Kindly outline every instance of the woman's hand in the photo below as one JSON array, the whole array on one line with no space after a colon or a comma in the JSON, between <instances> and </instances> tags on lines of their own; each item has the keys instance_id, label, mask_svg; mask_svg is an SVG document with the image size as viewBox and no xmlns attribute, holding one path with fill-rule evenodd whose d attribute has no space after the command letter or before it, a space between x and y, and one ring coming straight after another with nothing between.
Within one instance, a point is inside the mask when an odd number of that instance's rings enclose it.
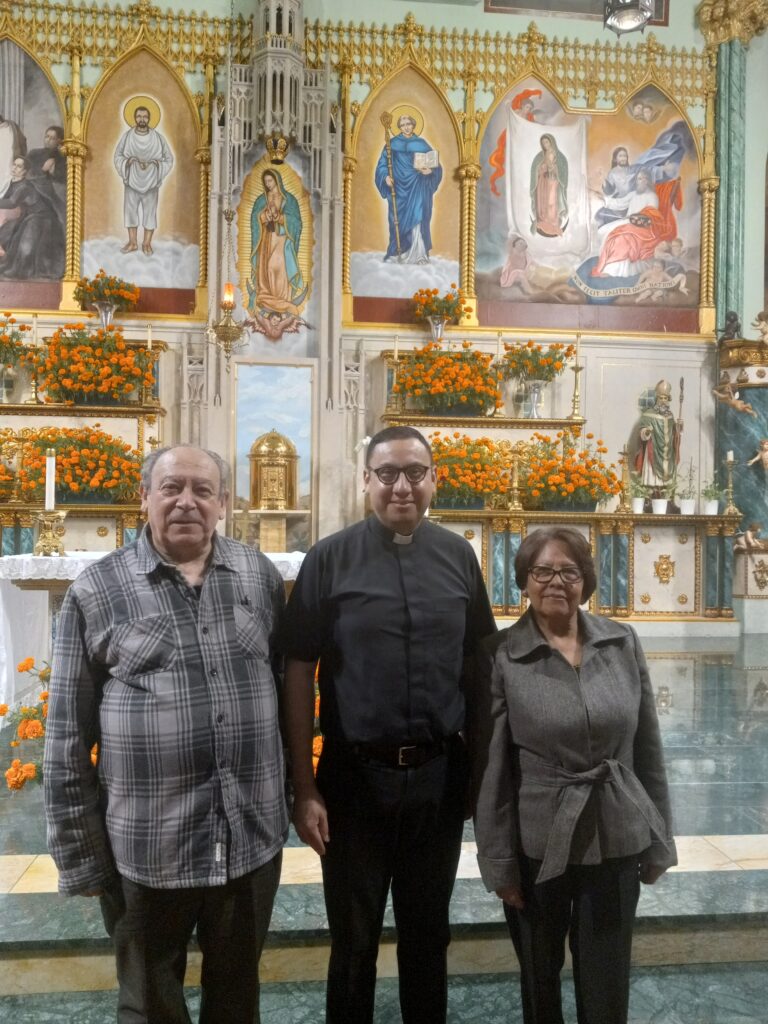
<instances>
[{"instance_id":1,"label":"woman's hand","mask_svg":"<svg viewBox=\"0 0 768 1024\"><path fill-rule=\"evenodd\" d=\"M496 890L496 894L502 901L518 910L523 910L525 905L521 889L519 887L510 885Z\"/></svg>"},{"instance_id":2,"label":"woman's hand","mask_svg":"<svg viewBox=\"0 0 768 1024\"><path fill-rule=\"evenodd\" d=\"M639 869L639 878L642 883L648 885L652 885L665 873L666 868L660 865L649 863L641 863Z\"/></svg>"}]
</instances>

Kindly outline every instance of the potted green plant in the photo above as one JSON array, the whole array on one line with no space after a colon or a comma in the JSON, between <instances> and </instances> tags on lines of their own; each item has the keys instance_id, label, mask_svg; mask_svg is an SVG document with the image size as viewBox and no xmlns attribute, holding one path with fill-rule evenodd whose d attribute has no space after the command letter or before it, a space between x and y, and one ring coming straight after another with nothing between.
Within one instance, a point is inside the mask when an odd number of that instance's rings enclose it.
<instances>
[{"instance_id":1,"label":"potted green plant","mask_svg":"<svg viewBox=\"0 0 768 1024\"><path fill-rule=\"evenodd\" d=\"M695 513L697 492L696 481L696 476L693 464L693 459L691 459L687 468L683 473L678 475L676 481L675 492L679 502L680 514L685 515L692 515Z\"/></svg>"},{"instance_id":2,"label":"potted green plant","mask_svg":"<svg viewBox=\"0 0 768 1024\"><path fill-rule=\"evenodd\" d=\"M716 515L719 510L719 502L725 498L725 490L717 481L717 472L715 471L711 481L704 481L701 488L700 493L703 503L703 513L709 515Z\"/></svg>"},{"instance_id":3,"label":"potted green plant","mask_svg":"<svg viewBox=\"0 0 768 1024\"><path fill-rule=\"evenodd\" d=\"M631 472L630 477L629 490L633 514L642 514L645 510L646 501L651 497L652 488L648 485L643 483L640 475L635 472Z\"/></svg>"}]
</instances>

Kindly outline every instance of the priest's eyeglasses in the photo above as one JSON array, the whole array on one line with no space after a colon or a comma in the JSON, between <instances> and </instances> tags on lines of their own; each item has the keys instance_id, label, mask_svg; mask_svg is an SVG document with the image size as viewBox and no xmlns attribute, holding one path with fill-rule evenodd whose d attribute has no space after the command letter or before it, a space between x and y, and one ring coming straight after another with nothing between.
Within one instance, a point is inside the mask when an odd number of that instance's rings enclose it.
<instances>
[{"instance_id":1,"label":"priest's eyeglasses","mask_svg":"<svg viewBox=\"0 0 768 1024\"><path fill-rule=\"evenodd\" d=\"M529 574L537 583L547 583L551 581L558 574L561 580L564 584L576 584L583 579L583 575L580 569L575 566L565 566L559 569L544 565L534 565L529 570Z\"/></svg>"},{"instance_id":2,"label":"priest's eyeglasses","mask_svg":"<svg viewBox=\"0 0 768 1024\"><path fill-rule=\"evenodd\" d=\"M390 465L386 465L376 468L368 467L369 471L375 474L380 482L386 486L394 485L403 473L410 484L421 483L429 471L430 467L415 463L403 467L399 467Z\"/></svg>"}]
</instances>

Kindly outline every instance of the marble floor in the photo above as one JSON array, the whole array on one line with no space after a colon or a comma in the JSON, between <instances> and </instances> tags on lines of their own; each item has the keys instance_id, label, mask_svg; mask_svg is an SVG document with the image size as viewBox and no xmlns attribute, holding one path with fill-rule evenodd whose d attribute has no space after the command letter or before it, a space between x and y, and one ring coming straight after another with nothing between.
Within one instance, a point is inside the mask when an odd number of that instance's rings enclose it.
<instances>
[{"instance_id":1,"label":"marble floor","mask_svg":"<svg viewBox=\"0 0 768 1024\"><path fill-rule=\"evenodd\" d=\"M653 638L644 640L664 739L681 863L655 887L643 889L639 910L631 1009L632 1024L768 1024L768 671L768 638L748 637L733 642ZM39 787L0 795L0 1022L94 1024L114 1020L113 967L96 902L56 896L56 872L45 850ZM325 918L317 857L291 837L264 961L264 1022L286 1024L322 1020ZM485 892L477 874L472 831L468 824L452 908L451 1021L515 1024L520 1019L513 960L497 898ZM382 951L376 1020L382 1024L399 1021L391 944ZM197 1008L196 968L193 955L189 975L191 1008ZM570 984L565 985L566 1021L575 1021ZM387 915L384 939L392 940L392 919Z\"/></svg>"},{"instance_id":2,"label":"marble floor","mask_svg":"<svg viewBox=\"0 0 768 1024\"><path fill-rule=\"evenodd\" d=\"M765 1008L768 985L768 968L763 962L719 967L652 968L634 971L631 987L629 1024L766 1024L768 1013ZM114 992L89 992L0 998L0 1024L107 1024L115 1019L116 997ZM448 1024L523 1024L516 981L505 975L460 975L450 977ZM324 986L322 982L295 984L267 984L262 987L261 1024L317 1024L324 1019ZM400 1024L396 979L387 978L378 980L375 1024ZM564 978L563 1004L566 1021L575 1022L575 1004L569 977ZM199 1007L199 989L188 990L188 1005L194 1021Z\"/></svg>"}]
</instances>

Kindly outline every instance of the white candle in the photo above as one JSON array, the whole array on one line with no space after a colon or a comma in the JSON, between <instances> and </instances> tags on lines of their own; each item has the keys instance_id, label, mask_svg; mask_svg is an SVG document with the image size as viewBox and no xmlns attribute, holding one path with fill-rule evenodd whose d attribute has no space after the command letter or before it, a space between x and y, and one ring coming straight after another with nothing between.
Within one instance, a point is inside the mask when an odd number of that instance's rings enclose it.
<instances>
[{"instance_id":1,"label":"white candle","mask_svg":"<svg viewBox=\"0 0 768 1024\"><path fill-rule=\"evenodd\" d=\"M399 340L399 336L396 334L394 337L394 361L397 362L398 358Z\"/></svg>"},{"instance_id":2,"label":"white candle","mask_svg":"<svg viewBox=\"0 0 768 1024\"><path fill-rule=\"evenodd\" d=\"M502 332L498 330L497 335L497 339L496 360L497 362L501 360L502 354Z\"/></svg>"},{"instance_id":3,"label":"white candle","mask_svg":"<svg viewBox=\"0 0 768 1024\"><path fill-rule=\"evenodd\" d=\"M53 511L55 506L55 485L56 465L55 450L49 447L46 451L45 497L45 511Z\"/></svg>"},{"instance_id":4,"label":"white candle","mask_svg":"<svg viewBox=\"0 0 768 1024\"><path fill-rule=\"evenodd\" d=\"M577 332L576 337L576 343L575 362L577 367L579 365L580 349L580 336L581 338L580 332Z\"/></svg>"},{"instance_id":5,"label":"white candle","mask_svg":"<svg viewBox=\"0 0 768 1024\"><path fill-rule=\"evenodd\" d=\"M148 351L152 351L152 327L151 323L148 323L147 328L147 344L146 346Z\"/></svg>"},{"instance_id":6,"label":"white candle","mask_svg":"<svg viewBox=\"0 0 768 1024\"><path fill-rule=\"evenodd\" d=\"M38 344L38 316L35 312L32 319L33 320L32 333L32 343L35 348Z\"/></svg>"},{"instance_id":7,"label":"white candle","mask_svg":"<svg viewBox=\"0 0 768 1024\"><path fill-rule=\"evenodd\" d=\"M734 461L734 454L733 450L729 450L727 453L727 462L731 463L732 462Z\"/></svg>"}]
</instances>

